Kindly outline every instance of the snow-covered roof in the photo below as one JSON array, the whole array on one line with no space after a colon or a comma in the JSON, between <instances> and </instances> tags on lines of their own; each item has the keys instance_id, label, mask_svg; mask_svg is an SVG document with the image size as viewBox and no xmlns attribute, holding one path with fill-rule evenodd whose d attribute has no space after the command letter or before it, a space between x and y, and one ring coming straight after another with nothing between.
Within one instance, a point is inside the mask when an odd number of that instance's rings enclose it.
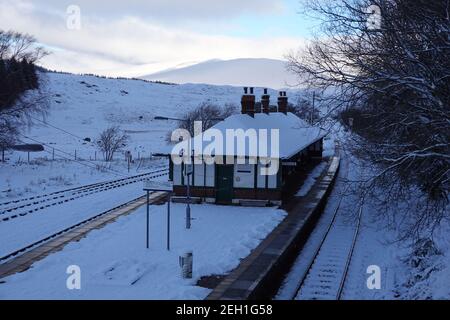
<instances>
[{"instance_id":1,"label":"snow-covered roof","mask_svg":"<svg viewBox=\"0 0 450 320\"><path fill-rule=\"evenodd\" d=\"M227 141L226 137L228 129L235 130L241 129L245 131L254 128L258 134L260 129L267 129L267 152L270 157L272 148L271 141L271 129L278 129L279 135L279 140L275 138L274 143L279 141L279 159L288 159L325 136L325 131L318 127L312 126L292 113L271 113L267 114L263 113L256 113L253 117L246 114L239 114L233 115L218 123L211 128L205 131L203 135L199 135L189 140L191 146L191 150L195 150L195 155L199 156L203 154L210 155L207 151L206 146L210 144L216 137L217 129L223 136L223 146L222 150L215 150L214 156L236 156L257 157L262 155L258 151L251 147L247 140L245 144L245 151L239 150L237 140L234 141L234 151L231 147L227 149ZM171 154L178 155L180 150L188 150L188 140L178 143L172 150ZM212 140L204 139L209 136L215 136Z\"/></svg>"}]
</instances>

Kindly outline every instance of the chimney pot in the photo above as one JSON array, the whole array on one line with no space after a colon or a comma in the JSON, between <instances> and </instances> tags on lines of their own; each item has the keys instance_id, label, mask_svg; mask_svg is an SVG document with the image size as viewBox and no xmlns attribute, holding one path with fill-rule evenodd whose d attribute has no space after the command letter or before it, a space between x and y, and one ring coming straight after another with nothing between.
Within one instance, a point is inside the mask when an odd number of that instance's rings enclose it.
<instances>
[{"instance_id":1,"label":"chimney pot","mask_svg":"<svg viewBox=\"0 0 450 320\"><path fill-rule=\"evenodd\" d=\"M253 94L253 87L250 87L250 95L248 92L248 87L244 87L244 95L242 96L241 103L242 110L241 111L242 114L247 114L251 116L254 116L255 112L255 97Z\"/></svg>"},{"instance_id":2,"label":"chimney pot","mask_svg":"<svg viewBox=\"0 0 450 320\"><path fill-rule=\"evenodd\" d=\"M280 112L286 114L287 114L288 104L288 99L286 95L286 92L281 91L280 94L280 96L278 98L278 112Z\"/></svg>"},{"instance_id":3,"label":"chimney pot","mask_svg":"<svg viewBox=\"0 0 450 320\"><path fill-rule=\"evenodd\" d=\"M270 112L270 95L267 94L268 90L266 89L264 89L264 94L261 99L261 104L262 112L266 114L269 114Z\"/></svg>"}]
</instances>

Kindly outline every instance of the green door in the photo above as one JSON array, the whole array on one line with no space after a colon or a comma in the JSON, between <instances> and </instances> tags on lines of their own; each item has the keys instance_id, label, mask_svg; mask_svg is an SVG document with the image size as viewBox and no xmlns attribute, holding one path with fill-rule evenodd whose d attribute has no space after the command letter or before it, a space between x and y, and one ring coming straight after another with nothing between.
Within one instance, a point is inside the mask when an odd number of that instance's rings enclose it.
<instances>
[{"instance_id":1,"label":"green door","mask_svg":"<svg viewBox=\"0 0 450 320\"><path fill-rule=\"evenodd\" d=\"M216 202L222 204L228 204L232 203L233 193L233 187L234 165L216 165Z\"/></svg>"}]
</instances>

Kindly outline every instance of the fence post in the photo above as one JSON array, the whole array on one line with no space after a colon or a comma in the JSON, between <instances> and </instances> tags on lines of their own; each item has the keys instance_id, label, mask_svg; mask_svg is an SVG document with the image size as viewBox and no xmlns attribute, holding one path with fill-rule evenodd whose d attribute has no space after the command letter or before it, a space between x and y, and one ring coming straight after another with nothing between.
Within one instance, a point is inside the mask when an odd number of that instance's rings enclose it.
<instances>
[{"instance_id":1,"label":"fence post","mask_svg":"<svg viewBox=\"0 0 450 320\"><path fill-rule=\"evenodd\" d=\"M75 150L75 160L77 160L77 150Z\"/></svg>"},{"instance_id":2,"label":"fence post","mask_svg":"<svg viewBox=\"0 0 450 320\"><path fill-rule=\"evenodd\" d=\"M53 148L52 153L52 159L54 162L55 158L55 150L53 147L52 150Z\"/></svg>"},{"instance_id":3,"label":"fence post","mask_svg":"<svg viewBox=\"0 0 450 320\"><path fill-rule=\"evenodd\" d=\"M30 152L27 152L28 165L30 162Z\"/></svg>"}]
</instances>

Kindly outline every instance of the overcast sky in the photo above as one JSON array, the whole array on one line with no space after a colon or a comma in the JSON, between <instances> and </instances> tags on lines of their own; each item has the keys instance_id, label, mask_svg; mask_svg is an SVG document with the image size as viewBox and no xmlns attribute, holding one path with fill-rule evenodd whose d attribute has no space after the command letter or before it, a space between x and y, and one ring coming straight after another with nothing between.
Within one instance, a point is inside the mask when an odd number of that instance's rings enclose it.
<instances>
[{"instance_id":1,"label":"overcast sky","mask_svg":"<svg viewBox=\"0 0 450 320\"><path fill-rule=\"evenodd\" d=\"M214 59L255 58L271 58L282 59L285 54L300 47L311 33L312 22L297 13L300 8L299 0L102 0L31 0L0 0L0 29L18 31L32 34L53 53L42 61L43 65L52 69L74 72L122 76L139 76L171 67ZM69 5L77 5L81 13L81 28L76 28L74 11L67 12Z\"/></svg>"}]
</instances>

